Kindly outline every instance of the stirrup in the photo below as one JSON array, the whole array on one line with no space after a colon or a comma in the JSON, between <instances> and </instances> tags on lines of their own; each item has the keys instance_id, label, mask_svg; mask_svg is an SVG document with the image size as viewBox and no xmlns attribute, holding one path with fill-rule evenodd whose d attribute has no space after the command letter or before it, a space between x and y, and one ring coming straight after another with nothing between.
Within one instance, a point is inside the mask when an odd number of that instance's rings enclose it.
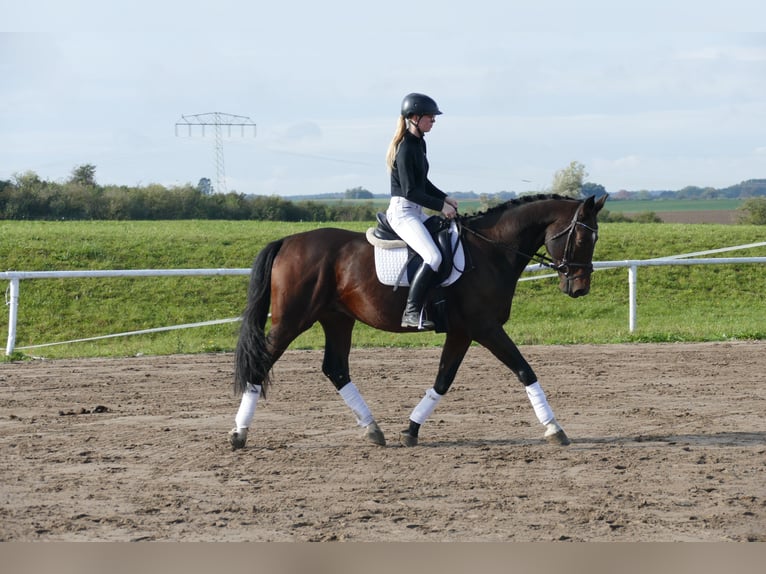
<instances>
[{"instance_id":1,"label":"stirrup","mask_svg":"<svg viewBox=\"0 0 766 574\"><path fill-rule=\"evenodd\" d=\"M431 321L425 318L423 320L421 326L420 315L418 312L410 313L405 312L402 317L401 324L402 327L416 328L420 330L435 330L435 324Z\"/></svg>"}]
</instances>

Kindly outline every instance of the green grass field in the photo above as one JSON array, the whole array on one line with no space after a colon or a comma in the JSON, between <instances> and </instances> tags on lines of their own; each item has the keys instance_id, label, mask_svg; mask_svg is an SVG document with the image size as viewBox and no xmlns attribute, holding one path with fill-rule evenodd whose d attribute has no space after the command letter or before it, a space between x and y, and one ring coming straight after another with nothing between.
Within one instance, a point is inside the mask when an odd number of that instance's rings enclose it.
<instances>
[{"instance_id":1,"label":"green grass field","mask_svg":"<svg viewBox=\"0 0 766 574\"><path fill-rule=\"evenodd\" d=\"M562 344L649 341L697 341L766 338L766 272L761 264L648 268L638 269L638 329L629 333L627 269L596 271L590 296L574 300L558 292L556 279L520 282L507 330L519 344ZM142 222L12 222L0 222L0 256L3 270L161 269L166 268L248 268L259 249L272 239L319 226L308 223L202 221ZM245 304L247 276L231 277L124 278L21 280L17 348L143 329L237 317ZM763 227L753 226L602 223L595 261L642 259L763 241ZM231 351L235 346L238 324L231 324L20 350L13 356L72 357L113 356ZM444 334L427 333L402 335L380 332L358 324L353 344L366 347L441 345ZM316 326L293 343L293 348L319 348L323 342L321 330ZM766 247L729 253L725 256L766 256ZM333 225L361 231L371 224L360 222ZM0 333L8 333L8 315L0 315Z\"/></svg>"}]
</instances>

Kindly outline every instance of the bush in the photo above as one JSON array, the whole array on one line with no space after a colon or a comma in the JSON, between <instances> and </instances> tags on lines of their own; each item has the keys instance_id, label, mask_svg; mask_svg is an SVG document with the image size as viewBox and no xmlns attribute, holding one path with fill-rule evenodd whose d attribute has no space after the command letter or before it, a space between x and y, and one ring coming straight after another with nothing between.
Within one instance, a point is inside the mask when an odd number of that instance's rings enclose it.
<instances>
[{"instance_id":1,"label":"bush","mask_svg":"<svg viewBox=\"0 0 766 574\"><path fill-rule=\"evenodd\" d=\"M636 214L631 220L638 223L662 223L662 219L654 212L650 211L647 211Z\"/></svg>"},{"instance_id":2,"label":"bush","mask_svg":"<svg viewBox=\"0 0 766 574\"><path fill-rule=\"evenodd\" d=\"M649 211L639 213L631 217L626 216L624 213L620 212L613 213L603 208L599 213L598 220L601 223L663 223L662 219L653 212Z\"/></svg>"},{"instance_id":3,"label":"bush","mask_svg":"<svg viewBox=\"0 0 766 574\"><path fill-rule=\"evenodd\" d=\"M755 225L766 225L766 197L755 197L746 200L743 205L739 208L740 214L739 219L740 223Z\"/></svg>"}]
</instances>

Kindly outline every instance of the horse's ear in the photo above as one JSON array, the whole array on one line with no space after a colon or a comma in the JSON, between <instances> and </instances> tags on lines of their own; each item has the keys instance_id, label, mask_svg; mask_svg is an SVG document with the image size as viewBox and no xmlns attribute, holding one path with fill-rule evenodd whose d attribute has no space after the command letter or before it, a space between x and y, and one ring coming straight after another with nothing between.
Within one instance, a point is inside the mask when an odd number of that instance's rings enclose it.
<instances>
[{"instance_id":1,"label":"horse's ear","mask_svg":"<svg viewBox=\"0 0 766 574\"><path fill-rule=\"evenodd\" d=\"M583 211L592 211L597 214L603 207L608 196L607 194L601 196L597 201L593 195L587 197L583 205Z\"/></svg>"}]
</instances>

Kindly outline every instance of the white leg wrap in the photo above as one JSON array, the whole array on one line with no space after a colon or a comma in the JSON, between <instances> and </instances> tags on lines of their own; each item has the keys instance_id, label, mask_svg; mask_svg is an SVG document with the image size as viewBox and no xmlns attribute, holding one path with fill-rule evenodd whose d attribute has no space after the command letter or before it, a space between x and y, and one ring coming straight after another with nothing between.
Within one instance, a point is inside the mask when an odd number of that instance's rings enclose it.
<instances>
[{"instance_id":1,"label":"white leg wrap","mask_svg":"<svg viewBox=\"0 0 766 574\"><path fill-rule=\"evenodd\" d=\"M540 423L546 425L555 419L553 412L547 401L545 394L538 382L532 384L525 387L529 399L533 407L535 413Z\"/></svg>"},{"instance_id":2,"label":"white leg wrap","mask_svg":"<svg viewBox=\"0 0 766 574\"><path fill-rule=\"evenodd\" d=\"M369 408L353 382L349 382L340 389L339 393L344 400L347 406L351 409L357 420L359 426L365 427L372 423L374 419Z\"/></svg>"},{"instance_id":3,"label":"white leg wrap","mask_svg":"<svg viewBox=\"0 0 766 574\"><path fill-rule=\"evenodd\" d=\"M424 396L415 408L410 416L410 420L418 424L423 424L433 412L443 396L439 394L432 388L431 388L426 391Z\"/></svg>"},{"instance_id":4,"label":"white leg wrap","mask_svg":"<svg viewBox=\"0 0 766 574\"><path fill-rule=\"evenodd\" d=\"M243 394L239 408L235 418L235 422L237 429L245 429L249 428L255 412L257 404L261 394L262 387L259 385L248 385L247 389Z\"/></svg>"}]
</instances>

